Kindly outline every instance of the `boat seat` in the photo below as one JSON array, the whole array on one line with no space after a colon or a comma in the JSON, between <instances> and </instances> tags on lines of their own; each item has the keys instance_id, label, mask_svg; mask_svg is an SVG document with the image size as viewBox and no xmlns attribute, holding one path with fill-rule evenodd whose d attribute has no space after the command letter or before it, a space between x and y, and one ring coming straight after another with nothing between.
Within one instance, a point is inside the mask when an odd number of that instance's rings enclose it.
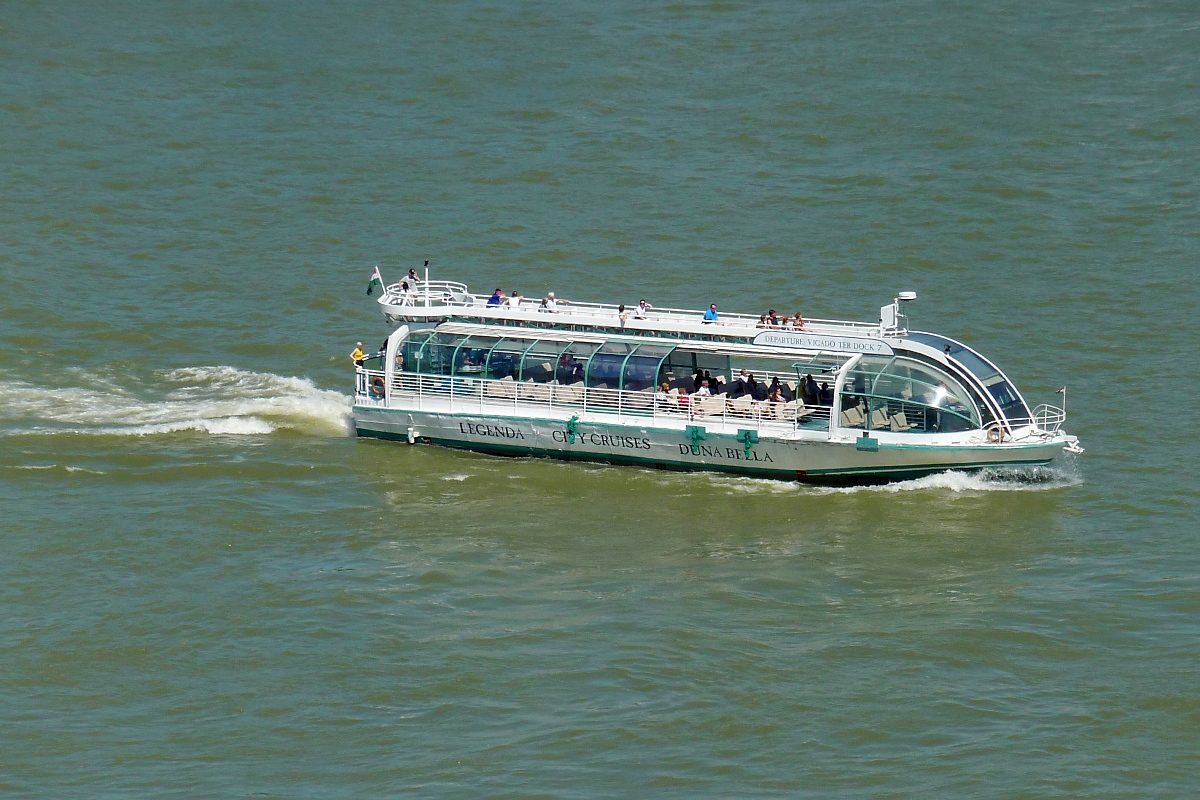
<instances>
[{"instance_id":1,"label":"boat seat","mask_svg":"<svg viewBox=\"0 0 1200 800\"><path fill-rule=\"evenodd\" d=\"M890 425L890 420L884 408L878 408L871 412L871 429L887 429Z\"/></svg>"},{"instance_id":2,"label":"boat seat","mask_svg":"<svg viewBox=\"0 0 1200 800\"><path fill-rule=\"evenodd\" d=\"M744 395L730 401L730 410L736 414L748 416L752 413L753 401L749 395Z\"/></svg>"},{"instance_id":3,"label":"boat seat","mask_svg":"<svg viewBox=\"0 0 1200 800\"><path fill-rule=\"evenodd\" d=\"M840 412L839 418L841 427L848 427L859 428L864 426L866 420L860 406L855 406L846 409Z\"/></svg>"},{"instance_id":4,"label":"boat seat","mask_svg":"<svg viewBox=\"0 0 1200 800\"><path fill-rule=\"evenodd\" d=\"M516 387L511 376L506 376L498 381L490 381L486 394L489 397L507 399L516 397Z\"/></svg>"},{"instance_id":5,"label":"boat seat","mask_svg":"<svg viewBox=\"0 0 1200 800\"><path fill-rule=\"evenodd\" d=\"M890 418L890 427L893 432L903 432L912 429L914 426L907 424L906 418L904 412L899 412Z\"/></svg>"}]
</instances>

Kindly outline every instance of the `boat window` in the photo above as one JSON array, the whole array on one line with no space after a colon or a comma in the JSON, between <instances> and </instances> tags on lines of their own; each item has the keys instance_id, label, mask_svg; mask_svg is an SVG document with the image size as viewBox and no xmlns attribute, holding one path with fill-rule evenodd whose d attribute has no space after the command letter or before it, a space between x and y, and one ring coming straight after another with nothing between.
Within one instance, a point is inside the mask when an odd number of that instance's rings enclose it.
<instances>
[{"instance_id":1,"label":"boat window","mask_svg":"<svg viewBox=\"0 0 1200 800\"><path fill-rule=\"evenodd\" d=\"M910 333L907 339L937 348L960 364L983 384L1009 422L1025 421L1032 418L1028 408L1020 394L1012 384L1006 380L997 368L979 354L962 344L938 335L925 333Z\"/></svg>"},{"instance_id":2,"label":"boat window","mask_svg":"<svg viewBox=\"0 0 1200 800\"><path fill-rule=\"evenodd\" d=\"M490 351L484 373L485 377L499 380L508 377L519 380L521 360L525 351L531 344L529 340L504 338Z\"/></svg>"},{"instance_id":3,"label":"boat window","mask_svg":"<svg viewBox=\"0 0 1200 800\"><path fill-rule=\"evenodd\" d=\"M541 340L536 342L525 353L523 357L520 379L526 381L531 380L537 383L549 383L554 380L558 365L560 356L570 343L558 341Z\"/></svg>"},{"instance_id":4,"label":"boat window","mask_svg":"<svg viewBox=\"0 0 1200 800\"><path fill-rule=\"evenodd\" d=\"M588 388L613 389L619 389L623 367L626 359L637 345L620 342L607 342L592 357L588 367L586 380Z\"/></svg>"},{"instance_id":5,"label":"boat window","mask_svg":"<svg viewBox=\"0 0 1200 800\"><path fill-rule=\"evenodd\" d=\"M434 334L434 330L421 330L410 333L403 341L401 348L402 359L399 368L419 372L425 371L422 351L425 345Z\"/></svg>"},{"instance_id":6,"label":"boat window","mask_svg":"<svg viewBox=\"0 0 1200 800\"><path fill-rule=\"evenodd\" d=\"M599 348L599 344L578 342L572 344L559 356L556 374L556 378L559 383L565 385L572 385L584 381L588 365L592 356Z\"/></svg>"},{"instance_id":7,"label":"boat window","mask_svg":"<svg viewBox=\"0 0 1200 800\"><path fill-rule=\"evenodd\" d=\"M488 354L500 340L500 337L472 336L460 345L455 355L455 375L481 376L487 361Z\"/></svg>"},{"instance_id":8,"label":"boat window","mask_svg":"<svg viewBox=\"0 0 1200 800\"><path fill-rule=\"evenodd\" d=\"M665 358L674 350L673 346L642 344L627 359L624 365L621 388L631 391L640 391L656 387L659 377L660 368Z\"/></svg>"},{"instance_id":9,"label":"boat window","mask_svg":"<svg viewBox=\"0 0 1200 800\"><path fill-rule=\"evenodd\" d=\"M840 422L843 427L881 429L905 432L950 432L978 429L981 425L979 412L969 394L957 380L943 370L911 358L903 357L892 358L865 356L849 372L843 385Z\"/></svg>"}]
</instances>

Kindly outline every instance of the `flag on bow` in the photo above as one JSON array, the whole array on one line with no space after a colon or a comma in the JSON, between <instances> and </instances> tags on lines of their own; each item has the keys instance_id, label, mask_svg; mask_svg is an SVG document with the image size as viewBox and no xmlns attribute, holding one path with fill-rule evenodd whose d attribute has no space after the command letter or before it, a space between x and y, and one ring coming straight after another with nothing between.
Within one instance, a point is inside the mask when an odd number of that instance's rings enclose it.
<instances>
[{"instance_id":1,"label":"flag on bow","mask_svg":"<svg viewBox=\"0 0 1200 800\"><path fill-rule=\"evenodd\" d=\"M378 266L376 266L373 271L367 290L367 295L371 296L376 289L383 293L384 289L384 285Z\"/></svg>"}]
</instances>

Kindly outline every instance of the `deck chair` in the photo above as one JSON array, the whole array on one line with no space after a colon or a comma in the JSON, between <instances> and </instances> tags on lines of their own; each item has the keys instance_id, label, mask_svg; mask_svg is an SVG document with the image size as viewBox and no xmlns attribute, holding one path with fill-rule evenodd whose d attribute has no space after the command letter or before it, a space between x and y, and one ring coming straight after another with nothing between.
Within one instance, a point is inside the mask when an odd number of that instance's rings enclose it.
<instances>
[{"instance_id":1,"label":"deck chair","mask_svg":"<svg viewBox=\"0 0 1200 800\"><path fill-rule=\"evenodd\" d=\"M890 425L890 419L887 414L885 409L881 408L877 408L871 412L871 429L887 429Z\"/></svg>"},{"instance_id":2,"label":"deck chair","mask_svg":"<svg viewBox=\"0 0 1200 800\"><path fill-rule=\"evenodd\" d=\"M795 421L798 416L798 407L796 403L790 402L785 403L773 403L775 418L782 421Z\"/></svg>"},{"instance_id":3,"label":"deck chair","mask_svg":"<svg viewBox=\"0 0 1200 800\"><path fill-rule=\"evenodd\" d=\"M894 432L903 432L912 429L914 426L907 424L906 418L904 412L899 412L890 418L890 429Z\"/></svg>"},{"instance_id":4,"label":"deck chair","mask_svg":"<svg viewBox=\"0 0 1200 800\"><path fill-rule=\"evenodd\" d=\"M840 412L839 419L842 427L846 427L859 428L864 426L865 422L865 418L859 406L855 406Z\"/></svg>"},{"instance_id":5,"label":"deck chair","mask_svg":"<svg viewBox=\"0 0 1200 800\"><path fill-rule=\"evenodd\" d=\"M753 399L748 395L744 395L735 399L730 402L730 410L735 414L745 416L750 416L753 406Z\"/></svg>"}]
</instances>

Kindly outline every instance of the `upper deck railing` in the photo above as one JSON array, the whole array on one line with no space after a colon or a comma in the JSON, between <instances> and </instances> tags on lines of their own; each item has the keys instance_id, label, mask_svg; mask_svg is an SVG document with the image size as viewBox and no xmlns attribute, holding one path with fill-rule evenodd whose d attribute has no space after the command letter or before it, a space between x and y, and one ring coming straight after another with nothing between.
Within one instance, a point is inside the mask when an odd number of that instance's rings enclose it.
<instances>
[{"instance_id":1,"label":"upper deck railing","mask_svg":"<svg viewBox=\"0 0 1200 800\"><path fill-rule=\"evenodd\" d=\"M762 326L757 315L719 312L717 322L705 322L703 310L653 307L638 317L636 305L626 307L622 313L620 305L558 299L556 311L541 314L540 299L522 298L515 309L507 296L501 305L487 305L489 297L471 294L465 284L449 281L422 281L404 291L399 283L388 286L379 301L401 315L426 316L457 314L499 319L529 319L541 322L553 321L557 325L585 324L621 328L633 321L635 327L647 327L670 330L693 329L697 325L704 325L704 330L751 337L761 330L777 330L857 337L878 337L884 335L903 335L906 331L897 328L885 329L878 323L813 318L805 318L802 327Z\"/></svg>"}]
</instances>

